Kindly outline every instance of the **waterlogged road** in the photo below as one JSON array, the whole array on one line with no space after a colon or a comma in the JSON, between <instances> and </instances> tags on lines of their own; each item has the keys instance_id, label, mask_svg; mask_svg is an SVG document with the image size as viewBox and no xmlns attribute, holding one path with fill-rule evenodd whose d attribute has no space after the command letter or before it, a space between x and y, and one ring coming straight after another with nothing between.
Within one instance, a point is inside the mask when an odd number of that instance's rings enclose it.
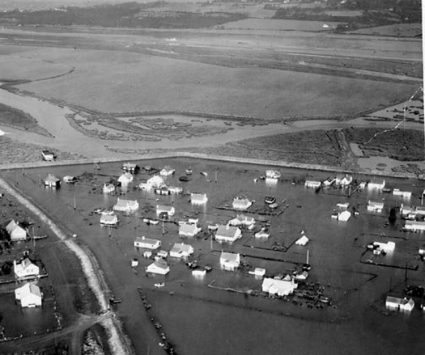
<instances>
[{"instance_id":1,"label":"waterlogged road","mask_svg":"<svg viewBox=\"0 0 425 355\"><path fill-rule=\"evenodd\" d=\"M80 324L74 325L76 331L82 327L88 326L92 323L94 324L98 321L104 328L108 335L108 342L113 354L131 354L132 350L129 342L122 331L120 323L113 313L109 308L106 293L105 282L99 273L94 261L74 240L69 238L49 217L27 199L10 186L6 181L0 178L0 188L15 198L19 203L23 205L42 220L41 221L46 224L59 239L76 255L79 260L89 286L96 298L101 312L105 314L100 317L95 317L95 323L91 317L87 323L87 319ZM72 331L72 327L67 331Z\"/></svg>"},{"instance_id":2,"label":"waterlogged road","mask_svg":"<svg viewBox=\"0 0 425 355\"><path fill-rule=\"evenodd\" d=\"M394 122L379 121L373 122L361 118L345 121L323 120L307 120L273 123L257 126L246 125L242 126L232 123L231 129L224 133L216 134L211 136L191 137L176 140L164 139L158 141L106 140L88 136L72 126L65 116L74 113L78 119L78 113L73 112L70 108L58 106L48 101L25 95L16 94L0 88L0 103L24 111L36 119L39 125L49 131L54 137L49 137L26 131L0 126L1 130L6 132L9 137L16 141L24 143L33 143L38 145L57 149L63 152L78 154L91 159L109 158L124 159L141 152L158 149L174 151L180 149L199 147L213 147L240 140L277 134L301 132L306 130L337 129L352 127L365 127L388 128L394 127ZM422 130L422 126L416 123L406 122L406 128ZM196 118L191 116L188 120L192 120Z\"/></svg>"}]
</instances>

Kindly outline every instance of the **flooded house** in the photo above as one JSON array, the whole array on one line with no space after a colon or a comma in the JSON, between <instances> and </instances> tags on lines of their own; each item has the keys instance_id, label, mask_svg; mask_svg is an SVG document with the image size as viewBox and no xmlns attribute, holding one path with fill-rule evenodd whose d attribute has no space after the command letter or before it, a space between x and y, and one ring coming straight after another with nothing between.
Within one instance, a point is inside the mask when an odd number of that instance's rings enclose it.
<instances>
[{"instance_id":1,"label":"flooded house","mask_svg":"<svg viewBox=\"0 0 425 355\"><path fill-rule=\"evenodd\" d=\"M134 179L132 174L127 172L126 172L119 176L118 181L122 186L126 186L130 184L133 180Z\"/></svg>"},{"instance_id":2,"label":"flooded house","mask_svg":"<svg viewBox=\"0 0 425 355\"><path fill-rule=\"evenodd\" d=\"M398 189L393 189L393 194L394 196L398 196L406 200L410 199L412 195L412 192L410 191L402 191Z\"/></svg>"},{"instance_id":3,"label":"flooded house","mask_svg":"<svg viewBox=\"0 0 425 355\"><path fill-rule=\"evenodd\" d=\"M169 166L165 166L162 170L161 168L160 175L162 176L166 176L164 177L172 175L175 173L175 169L174 169Z\"/></svg>"},{"instance_id":4,"label":"flooded house","mask_svg":"<svg viewBox=\"0 0 425 355\"><path fill-rule=\"evenodd\" d=\"M173 216L175 213L175 209L173 206L163 205L157 205L156 208L156 213L158 216L162 214L167 214L167 216Z\"/></svg>"},{"instance_id":5,"label":"flooded house","mask_svg":"<svg viewBox=\"0 0 425 355\"><path fill-rule=\"evenodd\" d=\"M27 283L22 286L14 290L15 295L15 299L19 302L22 308L27 308L38 307L42 306L42 301L43 295L40 289L36 284L32 283Z\"/></svg>"},{"instance_id":6,"label":"flooded house","mask_svg":"<svg viewBox=\"0 0 425 355\"><path fill-rule=\"evenodd\" d=\"M116 226L118 223L118 218L116 214L112 212L102 212L101 215L100 220L100 224L103 226Z\"/></svg>"},{"instance_id":7,"label":"flooded house","mask_svg":"<svg viewBox=\"0 0 425 355\"><path fill-rule=\"evenodd\" d=\"M236 210L246 210L252 205L252 201L245 197L235 197L233 200L232 204L232 208Z\"/></svg>"},{"instance_id":8,"label":"flooded house","mask_svg":"<svg viewBox=\"0 0 425 355\"><path fill-rule=\"evenodd\" d=\"M206 193L191 193L191 195L190 199L191 203L197 205L201 205L207 203L208 199L208 198Z\"/></svg>"},{"instance_id":9,"label":"flooded house","mask_svg":"<svg viewBox=\"0 0 425 355\"><path fill-rule=\"evenodd\" d=\"M371 180L373 181L369 181L367 185L367 188L371 190L376 190L381 191L385 188L385 184L386 184L385 180Z\"/></svg>"},{"instance_id":10,"label":"flooded house","mask_svg":"<svg viewBox=\"0 0 425 355\"><path fill-rule=\"evenodd\" d=\"M220 265L221 269L228 271L235 271L240 265L240 255L239 253L235 253L225 252L222 251L220 257Z\"/></svg>"},{"instance_id":11,"label":"flooded house","mask_svg":"<svg viewBox=\"0 0 425 355\"><path fill-rule=\"evenodd\" d=\"M129 173L133 174L137 174L140 168L139 167L137 164L129 162L125 162L127 163L123 163L122 168L123 171Z\"/></svg>"},{"instance_id":12,"label":"flooded house","mask_svg":"<svg viewBox=\"0 0 425 355\"><path fill-rule=\"evenodd\" d=\"M63 182L69 184L73 184L77 182L78 181L77 177L69 175L67 175L63 177Z\"/></svg>"},{"instance_id":13,"label":"flooded house","mask_svg":"<svg viewBox=\"0 0 425 355\"><path fill-rule=\"evenodd\" d=\"M185 260L191 255L194 253L194 249L191 245L182 243L175 243L170 251L170 257L172 257Z\"/></svg>"},{"instance_id":14,"label":"flooded house","mask_svg":"<svg viewBox=\"0 0 425 355\"><path fill-rule=\"evenodd\" d=\"M163 176L155 175L151 177L145 182L143 182L139 184L139 188L143 190L150 190L158 188L162 188L162 187L166 186Z\"/></svg>"},{"instance_id":15,"label":"flooded house","mask_svg":"<svg viewBox=\"0 0 425 355\"><path fill-rule=\"evenodd\" d=\"M148 266L146 268L146 272L149 273L163 275L169 274L170 268L165 260L161 259L158 259Z\"/></svg>"},{"instance_id":16,"label":"flooded house","mask_svg":"<svg viewBox=\"0 0 425 355\"><path fill-rule=\"evenodd\" d=\"M266 178L273 179L279 179L281 177L281 173L279 171L271 169L267 169L265 173L266 173Z\"/></svg>"},{"instance_id":17,"label":"flooded house","mask_svg":"<svg viewBox=\"0 0 425 355\"><path fill-rule=\"evenodd\" d=\"M44 186L51 188L59 188L61 180L54 175L52 174L48 174L46 178L44 180Z\"/></svg>"},{"instance_id":18,"label":"flooded house","mask_svg":"<svg viewBox=\"0 0 425 355\"><path fill-rule=\"evenodd\" d=\"M353 179L354 178L350 175L346 174L338 174L335 179L335 185L338 186L344 187L348 186L352 183Z\"/></svg>"},{"instance_id":19,"label":"flooded house","mask_svg":"<svg viewBox=\"0 0 425 355\"><path fill-rule=\"evenodd\" d=\"M255 224L255 220L254 217L243 215L245 214L239 214L234 218L232 219L227 223L231 226L244 226L249 227L254 225Z\"/></svg>"},{"instance_id":20,"label":"flooded house","mask_svg":"<svg viewBox=\"0 0 425 355\"><path fill-rule=\"evenodd\" d=\"M215 239L216 241L222 243L220 242L232 243L238 239L242 237L242 233L240 229L237 227L226 225L219 225L215 235Z\"/></svg>"},{"instance_id":21,"label":"flooded house","mask_svg":"<svg viewBox=\"0 0 425 355\"><path fill-rule=\"evenodd\" d=\"M139 204L137 200L129 200L117 198L117 203L113 206L113 210L116 211L120 212L131 213L137 211L139 207Z\"/></svg>"},{"instance_id":22,"label":"flooded house","mask_svg":"<svg viewBox=\"0 0 425 355\"><path fill-rule=\"evenodd\" d=\"M116 188L115 189L115 185L111 183L106 183L103 185L102 192L105 194L110 194L114 193Z\"/></svg>"},{"instance_id":23,"label":"flooded house","mask_svg":"<svg viewBox=\"0 0 425 355\"><path fill-rule=\"evenodd\" d=\"M321 187L322 183L319 181L310 180L306 180L304 185L306 188L310 188L317 189Z\"/></svg>"},{"instance_id":24,"label":"flooded house","mask_svg":"<svg viewBox=\"0 0 425 355\"><path fill-rule=\"evenodd\" d=\"M54 161L56 158L56 156L52 151L48 150L42 150L41 154L44 161Z\"/></svg>"},{"instance_id":25,"label":"flooded house","mask_svg":"<svg viewBox=\"0 0 425 355\"><path fill-rule=\"evenodd\" d=\"M409 231L414 231L412 232L420 231L424 231L425 229L425 222L423 221L410 220L406 220L404 227L404 230Z\"/></svg>"},{"instance_id":26,"label":"flooded house","mask_svg":"<svg viewBox=\"0 0 425 355\"><path fill-rule=\"evenodd\" d=\"M29 278L38 277L40 274L40 268L36 265L28 258L24 258L19 262L18 263L15 259L13 262L13 268L14 274L16 279L20 280Z\"/></svg>"},{"instance_id":27,"label":"flooded house","mask_svg":"<svg viewBox=\"0 0 425 355\"><path fill-rule=\"evenodd\" d=\"M12 219L6 226L5 228L10 237L11 242L12 241L25 241L27 238L27 231L19 225L16 221Z\"/></svg>"},{"instance_id":28,"label":"flooded house","mask_svg":"<svg viewBox=\"0 0 425 355\"><path fill-rule=\"evenodd\" d=\"M196 223L184 222L179 222L179 235L182 237L193 237L197 235L202 229L203 228L198 227Z\"/></svg>"},{"instance_id":29,"label":"flooded house","mask_svg":"<svg viewBox=\"0 0 425 355\"><path fill-rule=\"evenodd\" d=\"M387 310L393 311L410 312L414 309L415 303L412 298L408 299L406 298L402 298L391 296L387 296L386 299L385 306Z\"/></svg>"},{"instance_id":30,"label":"flooded house","mask_svg":"<svg viewBox=\"0 0 425 355\"><path fill-rule=\"evenodd\" d=\"M154 250L158 249L161 245L161 241L157 239L155 239L147 238L143 236L141 237L136 237L135 241L134 242L134 246L137 248L142 248L147 249Z\"/></svg>"},{"instance_id":31,"label":"flooded house","mask_svg":"<svg viewBox=\"0 0 425 355\"><path fill-rule=\"evenodd\" d=\"M294 291L298 286L293 279L287 280L282 280L271 278L264 278L263 280L262 287L262 291L268 293L269 295L286 296L293 293Z\"/></svg>"},{"instance_id":32,"label":"flooded house","mask_svg":"<svg viewBox=\"0 0 425 355\"><path fill-rule=\"evenodd\" d=\"M376 213L380 213L382 212L384 207L384 203L382 202L378 202L369 200L367 206L367 211L369 212Z\"/></svg>"}]
</instances>

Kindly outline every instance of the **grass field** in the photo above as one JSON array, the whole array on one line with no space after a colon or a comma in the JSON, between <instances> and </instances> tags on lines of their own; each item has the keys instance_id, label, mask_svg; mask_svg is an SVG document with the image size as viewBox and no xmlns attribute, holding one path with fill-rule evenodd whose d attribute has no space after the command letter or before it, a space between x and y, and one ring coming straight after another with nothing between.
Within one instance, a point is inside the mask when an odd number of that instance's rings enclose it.
<instances>
[{"instance_id":1,"label":"grass field","mask_svg":"<svg viewBox=\"0 0 425 355\"><path fill-rule=\"evenodd\" d=\"M406 97L412 89L411 85L363 80L279 70L255 68L231 68L126 52L58 49L54 51L48 49L42 58L66 66L76 68L74 72L55 79L20 85L21 89L27 90L43 97L62 100L68 103L103 112L140 112L153 111L192 112L255 117L269 119L277 119L293 117L332 117L351 116L361 112L396 103Z\"/></svg>"},{"instance_id":2,"label":"grass field","mask_svg":"<svg viewBox=\"0 0 425 355\"><path fill-rule=\"evenodd\" d=\"M47 131L37 124L37 121L29 115L24 112L2 104L0 102L0 125L2 125L19 129L26 130L47 136L51 136Z\"/></svg>"},{"instance_id":3,"label":"grass field","mask_svg":"<svg viewBox=\"0 0 425 355\"><path fill-rule=\"evenodd\" d=\"M282 19L260 19L250 18L224 24L222 27L226 29L245 29L256 30L279 31L316 31L314 32L330 31L334 29L339 22L306 21L291 20ZM322 27L326 23L327 27Z\"/></svg>"},{"instance_id":4,"label":"grass field","mask_svg":"<svg viewBox=\"0 0 425 355\"><path fill-rule=\"evenodd\" d=\"M386 36L409 37L417 37L422 35L422 23L407 23L405 24L397 24L382 26L373 27L367 28L363 28L350 33L360 34L373 35Z\"/></svg>"}]
</instances>

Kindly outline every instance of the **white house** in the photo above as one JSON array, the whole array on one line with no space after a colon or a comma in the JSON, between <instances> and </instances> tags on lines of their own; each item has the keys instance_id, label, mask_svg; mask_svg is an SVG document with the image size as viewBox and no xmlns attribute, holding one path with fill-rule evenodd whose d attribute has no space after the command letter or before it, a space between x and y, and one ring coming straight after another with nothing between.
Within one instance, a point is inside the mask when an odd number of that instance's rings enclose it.
<instances>
[{"instance_id":1,"label":"white house","mask_svg":"<svg viewBox=\"0 0 425 355\"><path fill-rule=\"evenodd\" d=\"M222 251L220 257L220 266L223 270L232 271L236 270L240 265L240 254L231 253Z\"/></svg>"},{"instance_id":2,"label":"white house","mask_svg":"<svg viewBox=\"0 0 425 355\"><path fill-rule=\"evenodd\" d=\"M170 268L165 260L161 259L155 261L146 268L146 272L149 273L164 275L168 274L170 270Z\"/></svg>"},{"instance_id":3,"label":"white house","mask_svg":"<svg viewBox=\"0 0 425 355\"><path fill-rule=\"evenodd\" d=\"M347 174L343 175L337 175L335 179L335 185L344 187L349 185L352 183L353 179L354 178L350 175Z\"/></svg>"},{"instance_id":4,"label":"white house","mask_svg":"<svg viewBox=\"0 0 425 355\"><path fill-rule=\"evenodd\" d=\"M59 178L58 178L52 174L48 174L46 178L44 180L44 184L46 187L55 188L59 188L60 186L60 182L61 182Z\"/></svg>"},{"instance_id":5,"label":"white house","mask_svg":"<svg viewBox=\"0 0 425 355\"><path fill-rule=\"evenodd\" d=\"M171 194L181 194L183 192L183 188L179 186L168 186L168 189Z\"/></svg>"},{"instance_id":6,"label":"white house","mask_svg":"<svg viewBox=\"0 0 425 355\"><path fill-rule=\"evenodd\" d=\"M114 184L110 183L105 183L102 190L104 194L108 194L113 193L115 192L115 188Z\"/></svg>"},{"instance_id":7,"label":"white house","mask_svg":"<svg viewBox=\"0 0 425 355\"><path fill-rule=\"evenodd\" d=\"M175 173L175 169L173 169L169 166L165 166L160 172L160 175L163 176L169 176L174 174Z\"/></svg>"},{"instance_id":8,"label":"white house","mask_svg":"<svg viewBox=\"0 0 425 355\"><path fill-rule=\"evenodd\" d=\"M191 255L194 253L194 249L191 245L182 243L175 243L170 251L170 257L172 257L182 259L186 259Z\"/></svg>"},{"instance_id":9,"label":"white house","mask_svg":"<svg viewBox=\"0 0 425 355\"><path fill-rule=\"evenodd\" d=\"M153 250L158 249L161 245L161 241L156 239L147 238L143 236L141 237L136 237L134 244L135 247L149 249Z\"/></svg>"},{"instance_id":10,"label":"white house","mask_svg":"<svg viewBox=\"0 0 425 355\"><path fill-rule=\"evenodd\" d=\"M191 195L190 199L191 203L197 205L201 205L207 203L208 200L207 195L206 193L191 193Z\"/></svg>"},{"instance_id":11,"label":"white house","mask_svg":"<svg viewBox=\"0 0 425 355\"><path fill-rule=\"evenodd\" d=\"M63 181L68 184L72 184L76 183L78 179L75 176L67 175L63 177Z\"/></svg>"},{"instance_id":12,"label":"white house","mask_svg":"<svg viewBox=\"0 0 425 355\"><path fill-rule=\"evenodd\" d=\"M412 194L412 192L410 191L402 191L398 189L394 188L396 189L393 189L393 194L394 196L398 196L402 197L402 198L407 200L411 198Z\"/></svg>"},{"instance_id":13,"label":"white house","mask_svg":"<svg viewBox=\"0 0 425 355\"><path fill-rule=\"evenodd\" d=\"M242 233L240 229L237 227L230 226L226 225L219 225L215 235L215 240L218 242L224 242L231 243L242 237Z\"/></svg>"},{"instance_id":14,"label":"white house","mask_svg":"<svg viewBox=\"0 0 425 355\"><path fill-rule=\"evenodd\" d=\"M376 241L372 243L374 250L377 250L380 254L382 251L386 253L391 253L394 251L395 247L395 243L390 241L386 242L388 243L376 242Z\"/></svg>"},{"instance_id":15,"label":"white house","mask_svg":"<svg viewBox=\"0 0 425 355\"><path fill-rule=\"evenodd\" d=\"M132 174L130 173L125 172L118 178L118 182L120 182L122 186L126 186L132 182L133 180L134 179Z\"/></svg>"},{"instance_id":16,"label":"white house","mask_svg":"<svg viewBox=\"0 0 425 355\"><path fill-rule=\"evenodd\" d=\"M109 212L102 212L101 215L100 220L100 224L103 226L116 226L118 223L118 218L116 214Z\"/></svg>"},{"instance_id":17,"label":"white house","mask_svg":"<svg viewBox=\"0 0 425 355\"><path fill-rule=\"evenodd\" d=\"M52 151L48 150L42 150L42 159L45 161L54 161L56 157L56 156Z\"/></svg>"},{"instance_id":18,"label":"white house","mask_svg":"<svg viewBox=\"0 0 425 355\"><path fill-rule=\"evenodd\" d=\"M382 191L385 187L385 180L379 181L374 181L376 180L368 182L367 187L369 189L373 190L377 190Z\"/></svg>"},{"instance_id":19,"label":"white house","mask_svg":"<svg viewBox=\"0 0 425 355\"><path fill-rule=\"evenodd\" d=\"M424 221L406 220L404 228L404 230L411 231L424 231L425 229L425 223Z\"/></svg>"},{"instance_id":20,"label":"white house","mask_svg":"<svg viewBox=\"0 0 425 355\"><path fill-rule=\"evenodd\" d=\"M193 237L197 234L203 229L199 227L198 227L196 223L181 222L183 223L179 223L179 235L183 237Z\"/></svg>"},{"instance_id":21,"label":"white house","mask_svg":"<svg viewBox=\"0 0 425 355\"><path fill-rule=\"evenodd\" d=\"M137 211L139 207L139 204L137 200L127 200L118 198L117 201L117 203L113 206L113 210L121 212L130 213Z\"/></svg>"},{"instance_id":22,"label":"white house","mask_svg":"<svg viewBox=\"0 0 425 355\"><path fill-rule=\"evenodd\" d=\"M173 206L161 205L157 205L156 207L156 211L157 215L160 215L162 213L167 213L168 216L173 216L175 213L175 208Z\"/></svg>"},{"instance_id":23,"label":"white house","mask_svg":"<svg viewBox=\"0 0 425 355\"><path fill-rule=\"evenodd\" d=\"M369 200L368 202L367 209L368 212L380 213L382 212L384 207L384 203L382 202L377 202Z\"/></svg>"},{"instance_id":24,"label":"white house","mask_svg":"<svg viewBox=\"0 0 425 355\"><path fill-rule=\"evenodd\" d=\"M255 220L253 217L244 215L242 214L238 214L237 216L229 221L228 224L232 226L242 226L240 225L246 226L250 226L255 224Z\"/></svg>"},{"instance_id":25,"label":"white house","mask_svg":"<svg viewBox=\"0 0 425 355\"><path fill-rule=\"evenodd\" d=\"M337 214L337 220L343 222L347 222L350 218L352 213L346 210L344 211L342 211Z\"/></svg>"},{"instance_id":26,"label":"white house","mask_svg":"<svg viewBox=\"0 0 425 355\"><path fill-rule=\"evenodd\" d=\"M306 180L305 183L305 187L309 188L313 188L316 189L321 187L321 182L319 181L310 180Z\"/></svg>"},{"instance_id":27,"label":"white house","mask_svg":"<svg viewBox=\"0 0 425 355\"><path fill-rule=\"evenodd\" d=\"M252 205L252 201L249 200L249 199L242 197L235 197L232 203L232 205L233 209L238 210L246 210Z\"/></svg>"},{"instance_id":28,"label":"white house","mask_svg":"<svg viewBox=\"0 0 425 355\"><path fill-rule=\"evenodd\" d=\"M5 229L8 233L11 241L21 241L26 240L27 236L27 233L25 229L21 227L13 220L11 220L7 225Z\"/></svg>"},{"instance_id":29,"label":"white house","mask_svg":"<svg viewBox=\"0 0 425 355\"><path fill-rule=\"evenodd\" d=\"M297 283L295 283L293 279L289 280L281 280L270 278L264 278L262 285L262 291L265 292L269 293L269 295L273 295L284 296L291 294L292 294L297 287Z\"/></svg>"},{"instance_id":30,"label":"white house","mask_svg":"<svg viewBox=\"0 0 425 355\"><path fill-rule=\"evenodd\" d=\"M139 166L137 164L128 162L122 165L122 170L129 173L136 174L138 172L139 168Z\"/></svg>"},{"instance_id":31,"label":"white house","mask_svg":"<svg viewBox=\"0 0 425 355\"><path fill-rule=\"evenodd\" d=\"M21 307L36 307L42 305L42 299L43 295L40 290L38 286L32 283L27 283L20 288L15 289L15 299L21 303Z\"/></svg>"},{"instance_id":32,"label":"white house","mask_svg":"<svg viewBox=\"0 0 425 355\"><path fill-rule=\"evenodd\" d=\"M391 296L387 296L385 305L387 310L394 311L411 312L413 309L415 304L412 298L408 299L406 298L402 298Z\"/></svg>"},{"instance_id":33,"label":"white house","mask_svg":"<svg viewBox=\"0 0 425 355\"><path fill-rule=\"evenodd\" d=\"M307 236L303 235L295 242L295 244L300 246L304 246L309 242L309 238Z\"/></svg>"},{"instance_id":34,"label":"white house","mask_svg":"<svg viewBox=\"0 0 425 355\"><path fill-rule=\"evenodd\" d=\"M28 258L24 258L20 263L17 263L15 259L13 262L13 268L15 277L19 280L22 279L30 278L34 277L38 277L40 273L40 269L38 266L31 262L32 261Z\"/></svg>"},{"instance_id":35,"label":"white house","mask_svg":"<svg viewBox=\"0 0 425 355\"><path fill-rule=\"evenodd\" d=\"M279 179L281 177L281 173L279 171L270 169L268 170L266 170L266 178L275 179Z\"/></svg>"}]
</instances>

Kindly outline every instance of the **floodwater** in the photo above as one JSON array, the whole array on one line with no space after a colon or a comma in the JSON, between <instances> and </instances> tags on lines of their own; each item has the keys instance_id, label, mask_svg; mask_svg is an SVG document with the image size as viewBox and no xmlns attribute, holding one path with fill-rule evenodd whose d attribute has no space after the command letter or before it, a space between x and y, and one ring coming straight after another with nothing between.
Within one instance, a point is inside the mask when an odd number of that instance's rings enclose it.
<instances>
[{"instance_id":1,"label":"floodwater","mask_svg":"<svg viewBox=\"0 0 425 355\"><path fill-rule=\"evenodd\" d=\"M425 329L424 317L418 306L409 316L387 313L384 307L385 297L389 289L402 290L407 277L407 284L424 285L424 268L416 253L423 242L424 235L400 232L403 222L399 217L394 225L387 225L389 209L402 203L419 205L424 184L415 180L393 179L386 181L393 187L414 192L411 201L404 201L391 195L370 191L357 191L349 197L339 189L317 192L297 182L306 178L324 180L330 173L280 168L284 181L271 185L255 179L264 174L266 167L243 164L221 163L190 159L164 159L153 161L137 161L140 166L150 165L159 168L169 165L176 169L176 174L166 179L169 185L183 186L186 192L207 192L209 200L206 206L191 206L188 195L162 196L132 188L149 175L139 172L124 198L139 200L140 210L134 215L121 215L119 228L109 230L99 226L99 215L88 213L97 207L111 208L118 197L101 194L101 186L112 176L118 177L121 172L119 163L101 164L99 171L94 165L42 168L4 172L7 180L17 182L19 187L61 224L69 235L78 233L77 239L89 246L96 256L114 295L124 300L116 309L138 353L162 354L158 338L139 297L137 287L143 288L152 307L151 311L161 323L169 339L179 354L323 354L343 352L347 354L422 354L425 342L422 336ZM254 206L263 206L264 195L272 195L289 206L280 216L269 216L271 238L264 243L255 241L251 233L244 231L243 238L231 246L221 245L204 238L184 241L195 247L195 256L201 264L211 265L214 270L203 279L196 279L182 262L169 260L171 270L168 276L145 277L144 267L150 264L133 246L134 237L143 235L162 240L162 249L169 250L174 243L180 241L176 225L170 223L148 226L141 220L146 216L154 217L156 204L174 204L178 221L196 215L202 228L214 222L223 223L234 217L236 212L216 209L241 194L256 201ZM260 290L262 282L243 272L226 272L219 270L219 254L221 250L234 250L246 255L245 261L255 267L266 267L268 275L291 272L297 263L304 263L308 248L312 267L308 281L317 282L325 287L325 294L332 298L335 306L318 309L283 301L228 292L207 287L212 281L214 286ZM396 247L393 255L382 256L376 261L398 267L387 267L363 263L365 244L375 241L395 241ZM64 185L58 190L44 189L39 181L48 174L81 176L84 172L96 175L73 185ZM360 212L344 224L330 218L337 202L348 202ZM311 241L306 247L291 246L286 253L250 247L257 246L268 248L275 242L289 246L299 237L303 229ZM365 212L368 199L376 201L385 200L385 212L381 215L372 215ZM192 181L184 183L177 179L190 166L193 170ZM140 262L136 272L130 268L130 260L136 256ZM275 261L267 261L254 256L265 255ZM164 281L166 286L155 289L154 284ZM360 182L371 177L355 176ZM200 174L201 170L208 173L208 178Z\"/></svg>"}]
</instances>

